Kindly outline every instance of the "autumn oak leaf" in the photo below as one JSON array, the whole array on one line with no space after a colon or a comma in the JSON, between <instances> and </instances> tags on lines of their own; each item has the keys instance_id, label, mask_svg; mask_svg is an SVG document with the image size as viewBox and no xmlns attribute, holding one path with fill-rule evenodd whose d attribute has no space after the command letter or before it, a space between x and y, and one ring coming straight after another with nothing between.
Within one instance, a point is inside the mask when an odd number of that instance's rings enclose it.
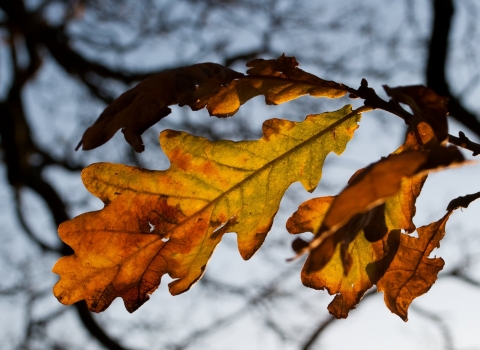
<instances>
[{"instance_id":1,"label":"autumn oak leaf","mask_svg":"<svg viewBox=\"0 0 480 350\"><path fill-rule=\"evenodd\" d=\"M401 185L401 190L395 195L387 199L385 203L374 208L365 215L357 215L346 225L324 240L321 245L312 251L308 257L301 274L302 283L308 287L316 289L327 289L330 295L336 295L328 307L329 312L337 318L346 318L350 310L355 308L363 296L386 271L398 248L399 235L401 229L412 233L415 229L412 219L415 214L415 203L426 177L421 175L408 179L404 179ZM314 198L303 203L287 222L287 230L294 234L305 232L318 232L326 213L336 197L326 197ZM351 258L350 265L346 274L345 267L345 257L346 253Z\"/></svg>"},{"instance_id":2,"label":"autumn oak leaf","mask_svg":"<svg viewBox=\"0 0 480 350\"><path fill-rule=\"evenodd\" d=\"M324 80L312 74L306 72L298 68L298 63L294 57L287 57L283 54L280 58L271 60L257 59L247 63L248 70L247 75L237 79L227 86L221 88L218 93L207 98L200 98L198 102L194 105L195 109L203 108L206 104L207 109L211 115L222 117L230 116L234 115L243 104L252 98L261 95L265 95L265 103L268 105L276 105L290 101L304 95L310 95L314 97L340 98L346 94L346 87L338 83Z\"/></svg>"},{"instance_id":3,"label":"autumn oak leaf","mask_svg":"<svg viewBox=\"0 0 480 350\"><path fill-rule=\"evenodd\" d=\"M175 295L186 291L201 277L216 246L225 232L236 232L240 255L248 260L261 245L270 229L284 192L293 182L300 181L308 191L313 191L321 178L323 162L330 152L342 153L357 127L360 115L348 105L339 111L309 116L302 122L274 119L266 121L263 126L263 138L252 141L212 141L183 132L167 130L160 134L161 146L171 162L171 167L163 172L107 163L93 164L82 171L82 179L87 189L105 203L103 210L83 214L59 226L60 238L76 252L60 259L52 270L61 276L54 288L54 294L65 305L85 300L90 310L98 312L106 309L116 297L122 297L128 311L133 312L144 303L158 286L163 275L168 273L174 280L169 286L171 294Z\"/></svg>"},{"instance_id":4,"label":"autumn oak leaf","mask_svg":"<svg viewBox=\"0 0 480 350\"><path fill-rule=\"evenodd\" d=\"M435 147L429 151L423 151L416 136L420 130L427 140L433 132L419 123L415 132L409 131L404 145L388 157L358 171L351 178L347 187L337 197L324 197L312 199L300 205L298 209L287 222L287 228L290 233L312 232L316 235L309 244L301 246L300 251L310 251L309 255L302 271L302 281L306 286L317 289L326 289L335 297L328 309L336 318L346 318L349 311L356 306L366 291L379 281L385 281L385 274L389 269L403 243L405 234L401 234L402 230L409 234L416 229L412 220L415 213L415 202L425 181L427 172L463 162L463 158L457 147ZM394 310L389 306L392 311L404 318L401 307ZM415 267L418 261L411 259L403 262ZM385 301L392 299L397 298L388 291L385 296ZM424 293L419 290L411 295L411 299ZM432 285L426 283L423 289L428 288Z\"/></svg>"},{"instance_id":5,"label":"autumn oak leaf","mask_svg":"<svg viewBox=\"0 0 480 350\"><path fill-rule=\"evenodd\" d=\"M117 131L121 129L127 142L138 152L142 152L144 148L141 136L146 130L166 116L171 113L170 104L189 105L197 101L198 95L207 94L215 94L222 86L243 75L221 65L213 63L202 63L194 65L168 70L152 75L121 95L104 110L94 124L85 131L80 142L77 147L83 146L83 150L90 150L100 146L110 140Z\"/></svg>"},{"instance_id":6,"label":"autumn oak leaf","mask_svg":"<svg viewBox=\"0 0 480 350\"><path fill-rule=\"evenodd\" d=\"M344 252L338 239L342 239L341 235L331 235L321 246L321 250L309 255L302 271L301 276L302 282L305 286L316 289L326 289L330 295L336 295L328 307L329 312L338 318L346 318L349 311L356 306L366 291L373 285L366 271L366 266L371 263L382 258L381 253L381 244L376 243L377 247L367 240L362 231L353 229L350 243L344 247L351 258L349 271L345 275L343 260ZM326 197L314 198L303 203L287 222L287 228L290 233L315 232L319 227L324 217L335 197L328 196ZM310 273L307 268L311 263L313 259L324 258L323 252L331 256L322 264L324 268Z\"/></svg>"},{"instance_id":7,"label":"autumn oak leaf","mask_svg":"<svg viewBox=\"0 0 480 350\"><path fill-rule=\"evenodd\" d=\"M431 89L421 85L416 85L414 86L403 86L392 88L385 86L383 87L387 93L394 101L408 105L412 110L415 116L426 122L430 125L434 132L438 142L444 142L448 137L448 123L447 119L448 111L448 98L440 96Z\"/></svg>"},{"instance_id":8,"label":"autumn oak leaf","mask_svg":"<svg viewBox=\"0 0 480 350\"><path fill-rule=\"evenodd\" d=\"M418 239L401 233L398 250L394 258L389 267L382 277L376 283L378 290L384 292L384 299L387 306L391 311L401 317L404 321L408 321L408 308L413 299L427 292L436 281L438 273L443 269L444 263L443 258L428 258L432 251L440 246L440 240L444 237L446 224L452 212L450 210L445 216L438 221L426 226L421 227L417 229L418 235Z\"/></svg>"},{"instance_id":9,"label":"autumn oak leaf","mask_svg":"<svg viewBox=\"0 0 480 350\"><path fill-rule=\"evenodd\" d=\"M267 104L280 104L307 94L316 97L339 98L347 93L344 85L319 78L298 68L298 63L295 58L282 55L280 58L270 60L256 59L246 64L249 68L246 76L229 68L213 63L204 63L168 70L151 76L124 93L105 109L95 123L86 130L77 148L83 145L84 150L94 149L110 140L117 131L121 129L127 142L139 153L145 149L141 137L146 130L169 114L171 105L190 106L193 111L206 107L211 116L225 117L234 115L243 104L254 97L264 95Z\"/></svg>"},{"instance_id":10,"label":"autumn oak leaf","mask_svg":"<svg viewBox=\"0 0 480 350\"><path fill-rule=\"evenodd\" d=\"M438 146L429 151L411 150L406 150L400 153L394 153L362 170L353 176L348 185L335 199L327 212L320 228L315 234L315 238L311 241L309 246L306 250L311 250L316 248L328 237L333 234L350 221L355 215L365 213L384 202L390 197L398 193L401 189L402 181L407 178L452 166L464 163L464 157L456 146L444 147ZM318 265L315 269L322 267Z\"/></svg>"}]
</instances>

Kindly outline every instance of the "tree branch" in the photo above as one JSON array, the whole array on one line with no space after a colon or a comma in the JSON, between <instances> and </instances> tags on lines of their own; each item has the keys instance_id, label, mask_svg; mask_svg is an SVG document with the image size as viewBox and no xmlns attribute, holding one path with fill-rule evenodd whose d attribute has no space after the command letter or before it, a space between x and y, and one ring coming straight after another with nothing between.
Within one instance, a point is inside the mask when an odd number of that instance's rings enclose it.
<instances>
[{"instance_id":1,"label":"tree branch","mask_svg":"<svg viewBox=\"0 0 480 350\"><path fill-rule=\"evenodd\" d=\"M125 350L128 349L120 345L120 343L110 338L98 324L93 317L91 313L88 309L87 305L85 301L82 301L75 304L74 305L78 315L86 329L90 332L90 334L98 340L102 344L107 348L111 350Z\"/></svg>"},{"instance_id":2,"label":"tree branch","mask_svg":"<svg viewBox=\"0 0 480 350\"><path fill-rule=\"evenodd\" d=\"M413 115L404 109L399 104L392 100L387 102L378 96L373 88L368 87L368 82L364 79L362 79L361 85L358 90L356 90L345 85L344 84L345 90L349 92L351 98L355 98L359 97L365 100L364 102L365 106L369 106L375 109L381 109L397 116L403 119L408 125ZM480 145L470 140L463 132L459 132L459 138L448 133L448 142L462 148L472 151L474 156L480 154Z\"/></svg>"},{"instance_id":3,"label":"tree branch","mask_svg":"<svg viewBox=\"0 0 480 350\"><path fill-rule=\"evenodd\" d=\"M465 208L467 208L471 202L475 201L476 199L480 198L480 192L475 193L467 195L458 197L459 198L454 199L449 203L447 207L447 211L451 211L456 209L460 207Z\"/></svg>"},{"instance_id":4,"label":"tree branch","mask_svg":"<svg viewBox=\"0 0 480 350\"><path fill-rule=\"evenodd\" d=\"M22 95L22 76L23 72L17 69L14 72L13 81L6 99L0 102L0 138L2 143L3 161L7 170L7 179L11 186L16 189L26 186L35 191L45 202L56 225L69 219L65 204L60 196L53 186L42 177L42 171L46 164L58 163L52 158L47 156L44 163L40 166L32 164L30 160L31 155L37 154L46 155L46 153L41 151L33 140L25 114ZM76 304L76 309L81 321L90 334L109 349L125 349L118 343L109 337L95 321L84 304ZM9 17L10 23L18 24L30 18L26 12L22 1L0 0L0 8L4 10ZM60 254L67 255L73 253L69 246L62 244L58 249L52 248ZM38 62L32 62L33 66L27 69L31 77L37 69ZM48 248L31 233L32 240L41 248ZM14 54L13 47L13 39L10 44L10 52ZM25 225L27 234L29 234L29 228ZM19 217L22 223L22 212ZM33 43L27 44L32 48ZM76 167L72 165L70 169Z\"/></svg>"},{"instance_id":5,"label":"tree branch","mask_svg":"<svg viewBox=\"0 0 480 350\"><path fill-rule=\"evenodd\" d=\"M329 317L319 323L317 326L307 339L300 348L302 350L310 350L315 342L317 341L320 336L325 330L326 329L337 320L333 315L330 315ZM377 294L377 290L376 289L372 289L365 293L362 299L363 300Z\"/></svg>"},{"instance_id":6,"label":"tree branch","mask_svg":"<svg viewBox=\"0 0 480 350\"><path fill-rule=\"evenodd\" d=\"M428 57L426 71L427 86L431 88L438 94L449 98L448 109L452 117L456 119L467 127L478 136L480 136L480 123L475 114L471 112L464 107L459 99L452 94L446 78L446 68L449 45L449 38L451 27L451 21L454 14L454 6L452 0L431 0L433 7L433 15L434 15L431 38L429 45Z\"/></svg>"},{"instance_id":7,"label":"tree branch","mask_svg":"<svg viewBox=\"0 0 480 350\"><path fill-rule=\"evenodd\" d=\"M441 332L443 336L444 340L444 348L447 350L454 350L453 339L451 332L449 328L441 317L436 314L429 311L416 305L417 304L412 304L411 307L412 310L422 316L428 319L437 325Z\"/></svg>"},{"instance_id":8,"label":"tree branch","mask_svg":"<svg viewBox=\"0 0 480 350\"><path fill-rule=\"evenodd\" d=\"M20 192L18 188L16 188L15 195L15 205L17 217L20 224L24 231L31 240L45 252L54 252L58 253L60 249L52 247L48 245L38 238L33 232L28 225L23 214L21 206L21 201Z\"/></svg>"},{"instance_id":9,"label":"tree branch","mask_svg":"<svg viewBox=\"0 0 480 350\"><path fill-rule=\"evenodd\" d=\"M480 145L470 140L464 133L460 131L459 133L459 137L456 137L452 135L449 135L448 142L449 142L455 145L471 151L473 152L473 156L480 154Z\"/></svg>"}]
</instances>

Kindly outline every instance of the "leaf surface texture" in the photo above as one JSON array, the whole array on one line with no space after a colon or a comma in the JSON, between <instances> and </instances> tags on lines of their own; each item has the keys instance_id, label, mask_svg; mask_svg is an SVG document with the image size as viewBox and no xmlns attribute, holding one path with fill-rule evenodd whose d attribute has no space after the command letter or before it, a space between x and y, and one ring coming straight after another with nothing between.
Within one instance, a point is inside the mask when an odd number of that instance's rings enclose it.
<instances>
[{"instance_id":1,"label":"leaf surface texture","mask_svg":"<svg viewBox=\"0 0 480 350\"><path fill-rule=\"evenodd\" d=\"M226 232L236 232L240 255L248 260L261 245L270 229L284 192L293 182L300 181L308 191L312 191L320 180L325 157L331 152L342 153L357 127L360 115L347 106L339 111L309 116L302 122L274 119L266 121L263 126L263 138L252 141L211 141L182 132L166 130L161 133L160 144L172 163L166 171L153 171L132 167L107 163L92 164L81 173L86 188L106 204L102 210L83 214L62 224L59 229L60 238L74 249L76 254L59 259L53 271L61 276L53 292L62 303L71 304L85 299L90 309L97 312L106 309L116 297L123 297L127 310L132 312L142 305L159 285L161 277L167 273L175 280L168 285L173 295L187 291L201 276L216 246Z\"/></svg>"}]
</instances>

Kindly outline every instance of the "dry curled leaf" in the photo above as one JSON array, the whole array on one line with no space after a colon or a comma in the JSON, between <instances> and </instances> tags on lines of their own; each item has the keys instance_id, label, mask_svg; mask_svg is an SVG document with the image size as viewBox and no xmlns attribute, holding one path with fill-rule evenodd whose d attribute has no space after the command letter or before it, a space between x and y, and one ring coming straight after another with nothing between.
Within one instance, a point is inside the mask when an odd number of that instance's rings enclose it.
<instances>
[{"instance_id":1,"label":"dry curled leaf","mask_svg":"<svg viewBox=\"0 0 480 350\"><path fill-rule=\"evenodd\" d=\"M367 240L362 231L351 229L350 240L346 246L342 244L342 235L333 235L326 239L315 254L310 254L301 273L302 282L305 286L316 289L327 289L330 295L336 295L328 307L329 311L337 318L346 318L349 311L356 306L366 291L373 285L365 269L368 264L381 258L378 254L379 249ZM290 233L315 232L320 226L324 216L335 197L321 197L312 199L302 204L287 222L287 228ZM324 261L316 261L312 263L324 265L322 269L312 273L307 271L307 267L315 260L323 260L326 256L330 256ZM351 257L349 271L345 275L344 256L346 252Z\"/></svg>"},{"instance_id":2,"label":"dry curled leaf","mask_svg":"<svg viewBox=\"0 0 480 350\"><path fill-rule=\"evenodd\" d=\"M142 152L144 148L141 136L146 130L172 112L168 106L176 104L183 105L190 105L196 102L199 95L214 93L234 79L243 75L216 63L203 63L194 65L169 70L150 76L131 89L121 95L104 110L94 124L86 130L77 148L83 145L83 150L91 150L105 143L112 138L115 133L121 129L128 143L138 152Z\"/></svg>"},{"instance_id":3,"label":"dry curled leaf","mask_svg":"<svg viewBox=\"0 0 480 350\"><path fill-rule=\"evenodd\" d=\"M439 146L429 151L406 150L400 153L392 154L362 170L353 177L346 188L337 196L327 212L320 228L315 234L315 238L310 243L308 250L314 249L320 245L322 241L337 231L356 215L364 213L385 202L387 198L391 197L400 191L403 179L460 164L464 162L464 157L456 147L443 147Z\"/></svg>"},{"instance_id":4,"label":"dry curled leaf","mask_svg":"<svg viewBox=\"0 0 480 350\"><path fill-rule=\"evenodd\" d=\"M374 208L366 214L358 215L347 224L325 240L322 244L310 253L301 274L302 281L305 286L316 289L327 289L329 294L336 296L328 307L329 312L337 318L346 318L350 310L355 308L363 296L383 274L387 269L398 248L398 242L401 228L411 233L416 229L412 221L415 211L415 202L420 192L426 176L416 176L410 179L404 179L400 191L395 195L387 199L385 203ZM300 205L298 209L287 222L287 228L290 233L317 232L320 227L324 217L335 197L322 197L312 199ZM345 270L345 257L346 253L350 258L347 274Z\"/></svg>"},{"instance_id":5,"label":"dry curled leaf","mask_svg":"<svg viewBox=\"0 0 480 350\"><path fill-rule=\"evenodd\" d=\"M347 187L337 197L325 197L313 199L303 203L287 222L287 230L292 233L311 232L316 235L309 245L300 245L300 251L311 251L302 271L302 281L306 286L318 289L327 289L335 298L329 306L329 311L338 318L346 318L367 290L380 280L389 269L402 243L401 230L411 234L415 229L412 219L415 214L415 202L426 178L426 172L461 162L463 158L457 148L435 147L430 151L421 151L422 145L418 142L418 130L407 134L406 143L390 156L359 171L352 176ZM390 289L384 298L392 298ZM422 131L426 131L423 125L417 125ZM418 294L412 293L412 299L423 293ZM418 262L413 260L409 262L414 266ZM402 318L403 313L394 311ZM425 132L426 137L432 133Z\"/></svg>"},{"instance_id":6,"label":"dry curled leaf","mask_svg":"<svg viewBox=\"0 0 480 350\"><path fill-rule=\"evenodd\" d=\"M421 85L417 85L415 86L404 86L392 88L385 86L383 87L387 93L394 101L408 105L412 110L414 115L427 122L433 130L438 141L442 142L448 138L448 126L447 117L448 111L447 107L448 103L448 98L437 95L432 89Z\"/></svg>"},{"instance_id":7,"label":"dry curled leaf","mask_svg":"<svg viewBox=\"0 0 480 350\"><path fill-rule=\"evenodd\" d=\"M443 258L428 258L432 251L440 246L440 240L445 236L445 226L452 212L450 211L440 220L429 225L417 228L418 238L401 234L397 252L387 271L383 275L376 283L378 290L384 292L384 299L387 306L391 311L401 317L404 321L408 321L408 308L413 299L427 292L437 279L438 272L442 270L444 263Z\"/></svg>"},{"instance_id":8,"label":"dry curled leaf","mask_svg":"<svg viewBox=\"0 0 480 350\"><path fill-rule=\"evenodd\" d=\"M364 169L352 179L349 184L335 199L326 215L317 234L319 244L322 238L331 234L347 223L354 215L364 213L384 202L388 198L398 193L401 188L402 179L416 175L421 167L427 161L427 156L424 152L418 151L406 151L399 154L393 154L388 157L377 162ZM311 245L312 248L316 248L315 241Z\"/></svg>"},{"instance_id":9,"label":"dry curled leaf","mask_svg":"<svg viewBox=\"0 0 480 350\"><path fill-rule=\"evenodd\" d=\"M154 75L146 79L133 88L124 93L105 109L95 123L86 130L77 148L83 145L84 150L94 149L110 140L117 131L121 128L128 143L138 152L142 152L144 148L141 136L143 132L172 112L168 106L176 104L180 106L189 105L193 111L206 107L211 116L225 117L234 115L242 104L254 97L264 95L267 104L280 104L307 94L316 97L338 98L346 94L345 87L341 84L321 79L298 68L298 64L295 58L282 55L279 59L268 60L259 59L246 63L249 68L246 76L240 73L215 63L203 63L165 71Z\"/></svg>"},{"instance_id":10,"label":"dry curled leaf","mask_svg":"<svg viewBox=\"0 0 480 350\"><path fill-rule=\"evenodd\" d=\"M324 80L312 74L306 72L298 68L298 63L294 57L287 57L283 55L277 59L268 60L258 59L252 61L246 64L251 69L247 70L247 75L235 80L230 84L220 89L218 93L207 98L200 98L198 102L194 105L195 109L203 108L206 104L207 109L211 115L223 117L235 114L242 104L254 97L264 94L266 104L271 105L275 105L290 101L304 95L310 95L314 97L322 97L337 98L346 95L346 88L341 84Z\"/></svg>"},{"instance_id":11,"label":"dry curled leaf","mask_svg":"<svg viewBox=\"0 0 480 350\"><path fill-rule=\"evenodd\" d=\"M61 258L52 270L61 276L54 288L54 294L65 305L85 300L92 311L103 311L117 297L123 297L127 310L132 312L142 305L159 285L161 277L167 273L175 280L169 284L171 294L175 295L186 291L200 278L213 251L225 232L236 232L240 255L248 260L262 244L271 226L283 194L293 182L300 181L307 190L312 191L320 180L325 157L331 152L342 153L357 127L360 114L351 111L351 105L338 111L310 116L300 123L277 119L267 120L263 126L263 136L260 140L238 142L228 141L214 142L182 132L168 130L161 132L160 143L171 162L171 167L164 171L152 171L129 166L101 163L91 165L81 173L86 188L106 204L102 210L83 214L62 224L59 229L60 238L75 251L74 255Z\"/></svg>"}]
</instances>

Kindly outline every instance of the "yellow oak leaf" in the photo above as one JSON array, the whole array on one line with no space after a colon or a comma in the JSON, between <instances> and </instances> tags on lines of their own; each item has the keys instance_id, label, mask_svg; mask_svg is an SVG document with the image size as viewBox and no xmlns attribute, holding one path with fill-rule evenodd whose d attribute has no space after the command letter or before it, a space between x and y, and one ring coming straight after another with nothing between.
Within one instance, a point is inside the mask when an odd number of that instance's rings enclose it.
<instances>
[{"instance_id":1,"label":"yellow oak leaf","mask_svg":"<svg viewBox=\"0 0 480 350\"><path fill-rule=\"evenodd\" d=\"M357 128L360 114L347 105L339 111L308 116L302 123L276 119L266 121L263 126L263 137L259 140L235 142L231 141L211 141L182 132L167 130L160 134L161 146L171 162L171 167L163 172L107 163L93 164L82 171L82 179L87 189L106 204L102 210L83 214L59 226L60 238L74 250L74 254L60 259L52 270L61 276L54 288L54 294L65 305L85 299L90 310L99 312L106 309L116 297L123 297L127 310L133 312L145 302L160 283L161 277L167 273L175 280L168 285L173 295L185 292L200 278L213 251L225 232L236 232L240 255L248 260L261 245L270 229L284 192L293 182L300 181L308 191L313 191L321 178L323 162L330 152L342 153Z\"/></svg>"}]
</instances>

